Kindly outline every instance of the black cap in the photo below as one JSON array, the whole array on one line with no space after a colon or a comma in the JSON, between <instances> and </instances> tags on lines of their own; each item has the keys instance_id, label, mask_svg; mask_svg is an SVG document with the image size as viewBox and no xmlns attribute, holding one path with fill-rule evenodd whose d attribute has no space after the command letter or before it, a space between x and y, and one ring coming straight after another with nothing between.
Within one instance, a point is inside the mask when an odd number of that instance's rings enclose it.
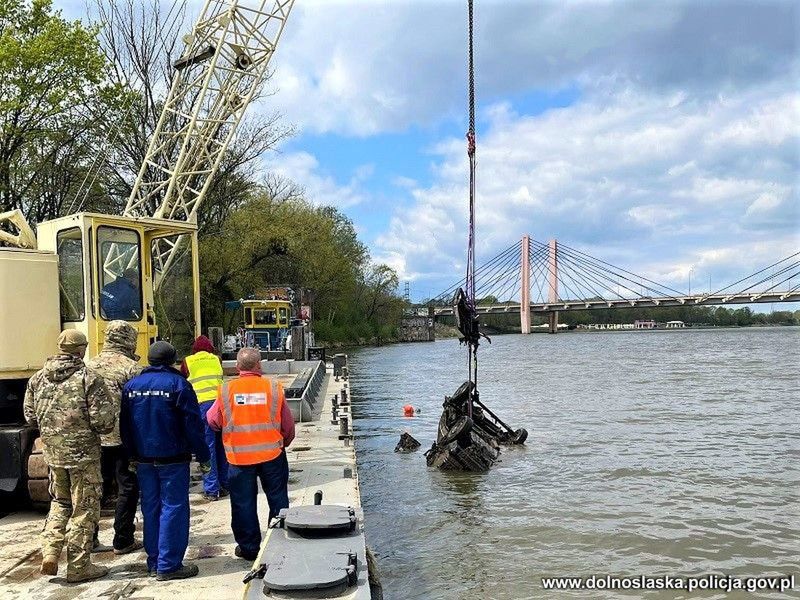
<instances>
[{"instance_id":1,"label":"black cap","mask_svg":"<svg viewBox=\"0 0 800 600\"><path fill-rule=\"evenodd\" d=\"M157 341L150 346L148 353L148 361L151 366L173 366L177 359L176 349L169 343L165 341Z\"/></svg>"}]
</instances>

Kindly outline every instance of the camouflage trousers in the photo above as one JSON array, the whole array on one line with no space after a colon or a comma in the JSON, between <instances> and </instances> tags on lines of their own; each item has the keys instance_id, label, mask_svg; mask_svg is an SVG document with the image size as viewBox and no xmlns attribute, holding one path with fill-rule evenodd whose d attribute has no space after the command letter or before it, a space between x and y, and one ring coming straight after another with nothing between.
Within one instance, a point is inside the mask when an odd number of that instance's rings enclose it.
<instances>
[{"instance_id":1,"label":"camouflage trousers","mask_svg":"<svg viewBox=\"0 0 800 600\"><path fill-rule=\"evenodd\" d=\"M50 558L57 560L66 541L67 547L67 574L79 573L89 565L95 530L99 522L100 512L101 477L99 464L91 463L75 468L50 467L49 489L52 500L42 535L43 543L42 549L43 559Z\"/></svg>"}]
</instances>

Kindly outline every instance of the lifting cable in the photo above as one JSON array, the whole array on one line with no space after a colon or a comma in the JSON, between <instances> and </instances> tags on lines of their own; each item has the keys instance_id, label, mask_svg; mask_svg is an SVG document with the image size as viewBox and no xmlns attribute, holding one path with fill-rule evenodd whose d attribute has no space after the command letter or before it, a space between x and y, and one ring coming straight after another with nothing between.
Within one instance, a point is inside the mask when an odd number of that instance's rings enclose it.
<instances>
[{"instance_id":1,"label":"lifting cable","mask_svg":"<svg viewBox=\"0 0 800 600\"><path fill-rule=\"evenodd\" d=\"M473 40L473 0L468 0L468 92L469 126L466 136L467 142L467 152L469 159L469 227L466 280L466 299L468 308L470 334L467 339L469 351L469 381L471 385L470 397L467 403L467 414L471 419L473 404L478 395L477 390L477 350L479 342L475 289L475 199L476 183L475 179L476 167L475 95Z\"/></svg>"}]
</instances>

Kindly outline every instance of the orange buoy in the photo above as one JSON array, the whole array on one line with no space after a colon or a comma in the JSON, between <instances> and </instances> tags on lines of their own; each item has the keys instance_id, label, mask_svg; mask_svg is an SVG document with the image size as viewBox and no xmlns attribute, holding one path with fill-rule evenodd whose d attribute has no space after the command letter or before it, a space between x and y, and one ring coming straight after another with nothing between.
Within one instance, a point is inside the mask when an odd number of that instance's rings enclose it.
<instances>
[{"instance_id":1,"label":"orange buoy","mask_svg":"<svg viewBox=\"0 0 800 600\"><path fill-rule=\"evenodd\" d=\"M412 405L408 404L403 407L403 412L405 417L410 417L414 416L414 408Z\"/></svg>"}]
</instances>

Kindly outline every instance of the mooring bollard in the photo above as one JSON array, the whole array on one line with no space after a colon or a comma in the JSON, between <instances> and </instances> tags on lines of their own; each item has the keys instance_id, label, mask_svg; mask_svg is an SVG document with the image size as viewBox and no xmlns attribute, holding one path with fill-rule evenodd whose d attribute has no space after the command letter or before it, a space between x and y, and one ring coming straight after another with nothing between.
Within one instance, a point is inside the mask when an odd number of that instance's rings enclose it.
<instances>
[{"instance_id":1,"label":"mooring bollard","mask_svg":"<svg viewBox=\"0 0 800 600\"><path fill-rule=\"evenodd\" d=\"M348 419L347 415L340 415L339 420L340 431L340 435L345 436L349 434L348 427Z\"/></svg>"},{"instance_id":2,"label":"mooring bollard","mask_svg":"<svg viewBox=\"0 0 800 600\"><path fill-rule=\"evenodd\" d=\"M314 505L318 506L322 504L323 494L324 493L320 490L319 490L315 492L314 497Z\"/></svg>"},{"instance_id":3,"label":"mooring bollard","mask_svg":"<svg viewBox=\"0 0 800 600\"><path fill-rule=\"evenodd\" d=\"M348 394L347 389L342 389L341 394L343 403L347 403L348 401Z\"/></svg>"}]
</instances>

